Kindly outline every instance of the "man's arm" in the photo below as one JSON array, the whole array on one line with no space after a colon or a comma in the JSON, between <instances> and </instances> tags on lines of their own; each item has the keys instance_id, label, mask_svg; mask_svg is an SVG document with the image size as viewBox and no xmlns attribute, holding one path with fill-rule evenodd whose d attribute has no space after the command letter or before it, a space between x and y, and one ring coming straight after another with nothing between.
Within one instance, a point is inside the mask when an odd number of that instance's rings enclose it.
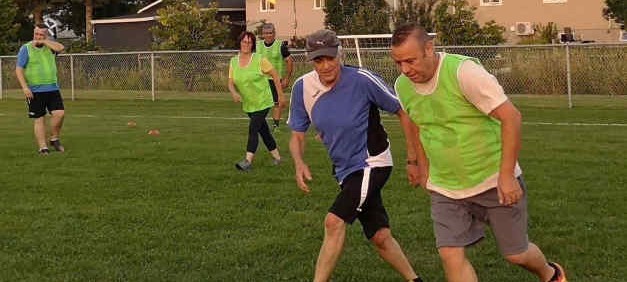
<instances>
[{"instance_id":1,"label":"man's arm","mask_svg":"<svg viewBox=\"0 0 627 282\"><path fill-rule=\"evenodd\" d=\"M305 133L303 132L292 131L292 133L289 144L289 148L295 165L295 177L298 187L304 192L309 194L310 190L306 182L312 180L311 173L308 166L305 162L303 157L306 143L305 137Z\"/></svg>"},{"instance_id":2,"label":"man's arm","mask_svg":"<svg viewBox=\"0 0 627 282\"><path fill-rule=\"evenodd\" d=\"M283 92L283 88L281 83L281 79L276 69L272 68L272 69L264 73L271 76L277 92L278 101L279 105L283 107L286 105L286 101L285 96Z\"/></svg>"},{"instance_id":3,"label":"man's arm","mask_svg":"<svg viewBox=\"0 0 627 282\"><path fill-rule=\"evenodd\" d=\"M49 39L46 39L40 42L44 44L47 46L56 53L59 53L63 51L65 46L60 43Z\"/></svg>"},{"instance_id":4,"label":"man's arm","mask_svg":"<svg viewBox=\"0 0 627 282\"><path fill-rule=\"evenodd\" d=\"M293 73L293 59L291 55L285 58L286 64L286 76L281 79L281 83L283 88L287 88L291 80Z\"/></svg>"},{"instance_id":5,"label":"man's arm","mask_svg":"<svg viewBox=\"0 0 627 282\"><path fill-rule=\"evenodd\" d=\"M508 100L493 110L489 115L501 121L501 135L502 143L501 162L499 171L498 182L499 202L504 205L512 205L518 202L522 196L522 190L515 176L515 169L521 145L521 128L522 118L520 113L514 105Z\"/></svg>"},{"instance_id":6,"label":"man's arm","mask_svg":"<svg viewBox=\"0 0 627 282\"><path fill-rule=\"evenodd\" d=\"M29 101L33 99L33 95L31 91L26 82L26 80L24 74L24 70L23 68L18 66L17 68L16 66L16 76L18 81L27 100Z\"/></svg>"},{"instance_id":7,"label":"man's arm","mask_svg":"<svg viewBox=\"0 0 627 282\"><path fill-rule=\"evenodd\" d=\"M406 141L407 161L407 174L409 181L412 186L420 185L421 187L426 188L426 184L428 177L428 167L429 165L427 157L419 137L419 129L410 119L406 112L401 109L396 114L399 118L401 126L405 136Z\"/></svg>"}]
</instances>

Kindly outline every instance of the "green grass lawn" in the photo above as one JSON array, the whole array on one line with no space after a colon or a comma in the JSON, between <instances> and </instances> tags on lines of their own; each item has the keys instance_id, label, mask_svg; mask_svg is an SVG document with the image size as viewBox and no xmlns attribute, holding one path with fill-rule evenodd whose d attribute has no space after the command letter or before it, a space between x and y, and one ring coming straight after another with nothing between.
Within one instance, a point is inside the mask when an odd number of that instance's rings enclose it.
<instances>
[{"instance_id":1,"label":"green grass lawn","mask_svg":"<svg viewBox=\"0 0 627 282\"><path fill-rule=\"evenodd\" d=\"M287 149L289 134L285 127L277 139L286 161L279 167L273 167L265 149L261 146L252 173L239 173L233 166L244 154L247 122L239 107L224 94L205 100L126 100L122 101L90 100L66 101L67 114L63 140L68 152L44 157L37 156L32 134L32 123L27 119L23 101L10 99L0 101L0 281L310 281L323 235L322 221L337 191L325 149L311 137L305 154L314 175L311 195L303 195L293 181L293 167ZM542 248L549 259L562 263L568 271L569 281L624 281L627 276L627 208L625 204L627 193L627 97L575 96L575 108L568 109L565 97L543 96L517 96L513 99L524 115L523 146L520 159L529 189L530 238ZM443 281L444 277L434 245L427 193L408 187L403 166L398 166L384 191L384 198L391 218L392 230L415 267L427 281ZM346 248L334 276L334 281L403 281L400 277L378 257L356 223L348 229ZM468 250L481 281L536 281L532 275L506 263L500 256L491 235L480 244ZM400 164L404 161L403 139L397 121L387 116L384 121L391 136L395 161ZM156 128L162 132L160 137L149 136L146 131ZM137 128L128 128L128 120L137 121Z\"/></svg>"}]
</instances>

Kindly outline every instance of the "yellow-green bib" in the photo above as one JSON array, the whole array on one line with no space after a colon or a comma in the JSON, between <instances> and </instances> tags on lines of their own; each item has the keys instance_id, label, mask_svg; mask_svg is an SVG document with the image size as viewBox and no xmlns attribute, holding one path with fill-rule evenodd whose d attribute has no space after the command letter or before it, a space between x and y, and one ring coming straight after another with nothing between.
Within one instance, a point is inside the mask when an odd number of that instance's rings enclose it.
<instances>
[{"instance_id":1,"label":"yellow-green bib","mask_svg":"<svg viewBox=\"0 0 627 282\"><path fill-rule=\"evenodd\" d=\"M242 98L242 105L243 111L248 113L263 110L272 107L274 104L270 87L267 78L261 69L261 62L262 56L253 52L250 63L244 67L240 67L239 60L239 55L231 58L230 65L232 70L234 83Z\"/></svg>"},{"instance_id":2,"label":"yellow-green bib","mask_svg":"<svg viewBox=\"0 0 627 282\"><path fill-rule=\"evenodd\" d=\"M26 81L29 86L33 86L51 84L57 84L57 72L55 55L49 47L45 46L38 48L32 45L32 41L26 44L28 55L28 63L25 69L24 73Z\"/></svg>"},{"instance_id":3,"label":"yellow-green bib","mask_svg":"<svg viewBox=\"0 0 627 282\"><path fill-rule=\"evenodd\" d=\"M461 190L474 187L499 171L501 152L501 131L499 121L484 114L465 98L460 88L457 76L458 69L465 60L472 60L479 63L478 59L452 54L444 54L444 58L439 72L437 85L433 93L425 95L416 92L413 82L407 76L400 75L394 85L404 108L412 119L420 128L420 139L423 145L429 161L429 177L431 182L440 187L451 190Z\"/></svg>"}]
</instances>

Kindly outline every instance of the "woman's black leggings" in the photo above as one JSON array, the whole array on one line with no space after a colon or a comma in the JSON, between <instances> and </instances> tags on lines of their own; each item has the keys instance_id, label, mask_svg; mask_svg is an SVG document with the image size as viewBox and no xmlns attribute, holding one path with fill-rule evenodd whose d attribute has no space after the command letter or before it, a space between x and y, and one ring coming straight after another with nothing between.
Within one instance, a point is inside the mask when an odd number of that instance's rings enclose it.
<instances>
[{"instance_id":1,"label":"woman's black leggings","mask_svg":"<svg viewBox=\"0 0 627 282\"><path fill-rule=\"evenodd\" d=\"M271 107L263 110L255 112L247 113L250 119L249 127L247 148L247 152L251 153L255 153L257 149L259 141L259 135L261 135L264 143L269 151L271 151L277 148L276 142L271 133L268 125L265 119Z\"/></svg>"}]
</instances>

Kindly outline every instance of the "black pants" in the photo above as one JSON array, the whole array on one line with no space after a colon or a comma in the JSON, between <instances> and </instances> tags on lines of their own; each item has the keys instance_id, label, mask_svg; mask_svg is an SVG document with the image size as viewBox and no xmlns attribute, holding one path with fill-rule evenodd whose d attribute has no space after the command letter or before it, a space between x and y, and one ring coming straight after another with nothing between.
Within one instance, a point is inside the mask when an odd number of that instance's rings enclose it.
<instances>
[{"instance_id":1,"label":"black pants","mask_svg":"<svg viewBox=\"0 0 627 282\"><path fill-rule=\"evenodd\" d=\"M270 109L270 108L255 112L247 113L250 119L249 128L248 140L247 147L247 152L251 153L255 153L257 149L259 141L259 135L261 135L263 141L269 151L271 151L277 148L276 142L271 133L268 125L265 119Z\"/></svg>"}]
</instances>

